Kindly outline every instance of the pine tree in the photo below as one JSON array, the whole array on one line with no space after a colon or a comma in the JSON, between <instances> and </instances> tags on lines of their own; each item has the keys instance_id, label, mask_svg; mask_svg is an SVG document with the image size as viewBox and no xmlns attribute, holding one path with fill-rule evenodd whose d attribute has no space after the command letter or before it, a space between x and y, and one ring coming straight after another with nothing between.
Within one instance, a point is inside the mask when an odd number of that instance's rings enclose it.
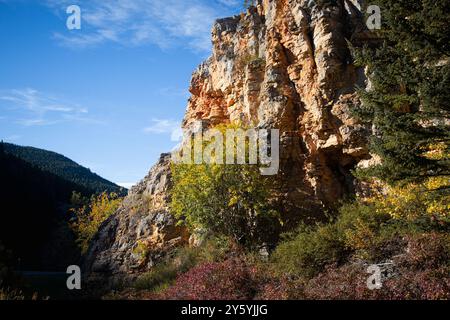
<instances>
[{"instance_id":1,"label":"pine tree","mask_svg":"<svg viewBox=\"0 0 450 320\"><path fill-rule=\"evenodd\" d=\"M407 182L421 182L430 177L450 177L450 152L449 148L450 136L450 67L449 63L450 43L450 16L448 12L450 0L419 0L415 1L405 0L376 0L382 11L382 29L377 31L381 42L379 46L355 50L357 64L367 67L367 74L371 84L369 89L360 91L363 104L356 109L356 114L373 126L375 133L371 141L371 150L382 158L382 164L363 171L367 175L380 178L388 183Z\"/></svg>"}]
</instances>

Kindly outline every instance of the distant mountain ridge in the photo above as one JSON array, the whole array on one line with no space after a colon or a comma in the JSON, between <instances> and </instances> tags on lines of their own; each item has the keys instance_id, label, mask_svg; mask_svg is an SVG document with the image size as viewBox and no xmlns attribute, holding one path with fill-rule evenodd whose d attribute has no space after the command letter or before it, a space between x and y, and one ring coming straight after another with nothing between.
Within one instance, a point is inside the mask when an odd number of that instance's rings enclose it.
<instances>
[{"instance_id":1,"label":"distant mountain ridge","mask_svg":"<svg viewBox=\"0 0 450 320\"><path fill-rule=\"evenodd\" d=\"M72 182L92 191L93 193L108 192L114 192L120 195L126 195L127 189L117 185L113 182L109 181L94 173L89 169L82 166L70 159L62 155L55 152L28 146L23 146L7 143L3 143L4 152L15 156L35 166L44 171L46 171L58 176L68 181Z\"/></svg>"}]
</instances>

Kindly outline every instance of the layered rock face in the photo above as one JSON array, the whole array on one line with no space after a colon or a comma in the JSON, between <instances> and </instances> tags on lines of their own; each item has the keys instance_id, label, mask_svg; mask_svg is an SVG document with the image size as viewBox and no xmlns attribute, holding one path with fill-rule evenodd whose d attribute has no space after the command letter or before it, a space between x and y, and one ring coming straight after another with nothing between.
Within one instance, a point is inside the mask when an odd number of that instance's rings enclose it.
<instances>
[{"instance_id":1,"label":"layered rock face","mask_svg":"<svg viewBox=\"0 0 450 320\"><path fill-rule=\"evenodd\" d=\"M368 158L367 143L367 130L352 118L349 111L350 106L360 103L355 92L355 85L365 86L364 71L353 65L347 41L358 42L365 37L362 17L357 0L335 1L336 5L318 4L314 1L298 0L261 0L244 14L216 21L212 31L213 55L193 73L190 89L191 93L183 126L186 131L198 119L209 126L236 121L247 126L280 130L280 172L274 179L274 191L279 201L280 209L284 211L292 225L298 220L321 214L323 210L335 207L340 199L352 192L353 183L350 171L362 160ZM88 255L86 267L89 274L133 275L151 267L161 255L175 245L186 243L188 236L184 230L175 226L167 206L170 184L169 155L164 155L146 178L131 191L120 210L103 225L97 238ZM139 248L147 246L148 252L141 253Z\"/></svg>"},{"instance_id":2,"label":"layered rock face","mask_svg":"<svg viewBox=\"0 0 450 320\"><path fill-rule=\"evenodd\" d=\"M248 10L247 14L217 21L212 31L213 45L213 55L194 73L190 89L192 93L183 125L187 129L194 120L201 120L211 126L222 123L239 122L249 126L280 130L281 140L281 169L276 188L283 208L295 214L332 206L353 188L349 170L367 155L365 128L356 123L349 113L349 106L359 103L355 90L356 83L364 86L364 71L353 66L347 42L359 40L364 36L362 18L356 1L338 1L336 6L317 5L314 1L263 0L257 2L257 6Z\"/></svg>"}]
</instances>

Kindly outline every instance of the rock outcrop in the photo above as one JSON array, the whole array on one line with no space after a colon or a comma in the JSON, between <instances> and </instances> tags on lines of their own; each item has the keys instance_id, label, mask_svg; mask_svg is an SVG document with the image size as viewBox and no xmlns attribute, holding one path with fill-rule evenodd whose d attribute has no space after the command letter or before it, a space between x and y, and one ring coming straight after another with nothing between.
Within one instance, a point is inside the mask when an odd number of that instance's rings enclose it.
<instances>
[{"instance_id":1,"label":"rock outcrop","mask_svg":"<svg viewBox=\"0 0 450 320\"><path fill-rule=\"evenodd\" d=\"M355 67L352 62L348 42L361 40L365 36L359 4L355 1L336 1L336 5L318 5L313 1L263 0L240 16L218 20L212 30L213 54L193 75L190 89L191 95L183 125L186 129L195 119L212 126L222 123L238 122L257 127L279 129L281 133L281 169L276 186L282 209L293 213L292 218L297 218L324 208L331 208L353 189L350 171L359 161L367 156L366 140L367 131L350 116L349 107L360 102L354 90L357 84L364 86L364 70Z\"/></svg>"},{"instance_id":2,"label":"rock outcrop","mask_svg":"<svg viewBox=\"0 0 450 320\"><path fill-rule=\"evenodd\" d=\"M132 188L118 211L103 223L98 233L92 242L85 260L84 269L89 281L99 283L102 287L106 284L118 284L125 280L133 278L144 270L148 270L163 256L174 247L188 243L189 235L182 227L176 226L175 222L168 209L168 191L171 185L170 164L170 154L162 154L158 162L141 182Z\"/></svg>"},{"instance_id":3,"label":"rock outcrop","mask_svg":"<svg viewBox=\"0 0 450 320\"><path fill-rule=\"evenodd\" d=\"M355 89L356 85L365 86L364 70L353 65L348 42L360 42L367 36L357 0L318 1L302 0L260 0L245 13L235 17L218 20L212 29L213 55L193 73L190 89L191 95L183 124L185 130L198 119L210 126L223 123L238 122L257 127L280 130L281 167L274 186L280 206L288 215L292 224L301 219L320 214L325 209L334 208L340 199L353 191L353 181L350 172L361 160L368 158L366 128L356 122L350 115L349 108L359 102ZM175 226L167 208L167 191L170 187L169 156L165 154L146 178L131 191L120 210L103 225L87 259L87 269L90 274L132 275L152 267L157 258L173 246L187 242L188 236L185 231ZM146 244L149 251L139 254L141 244Z\"/></svg>"}]
</instances>

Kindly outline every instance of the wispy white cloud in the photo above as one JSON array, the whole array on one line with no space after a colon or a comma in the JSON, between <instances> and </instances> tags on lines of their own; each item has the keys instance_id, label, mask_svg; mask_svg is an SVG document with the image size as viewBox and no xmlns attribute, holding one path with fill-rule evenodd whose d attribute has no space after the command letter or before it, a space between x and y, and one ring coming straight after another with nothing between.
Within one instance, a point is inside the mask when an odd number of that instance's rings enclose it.
<instances>
[{"instance_id":1,"label":"wispy white cloud","mask_svg":"<svg viewBox=\"0 0 450 320\"><path fill-rule=\"evenodd\" d=\"M32 88L19 89L0 90L0 107L7 110L15 110L15 121L24 126L41 126L50 125L62 122L79 122L100 123L100 121L87 117L88 109L73 103L70 103L56 96L41 92Z\"/></svg>"},{"instance_id":2,"label":"wispy white cloud","mask_svg":"<svg viewBox=\"0 0 450 320\"><path fill-rule=\"evenodd\" d=\"M71 2L77 3L81 7L82 29L55 33L54 37L65 45L77 48L101 44L107 42L114 42L129 46L148 44L155 44L162 48L166 48L178 45L182 43L186 44L191 48L198 51L210 51L210 30L215 19L231 14L234 8L239 5L239 0L123 0L107 1L101 0L79 1L55 0L47 0L47 5L59 12L65 12L65 7Z\"/></svg>"},{"instance_id":3,"label":"wispy white cloud","mask_svg":"<svg viewBox=\"0 0 450 320\"><path fill-rule=\"evenodd\" d=\"M58 123L58 121L54 120L50 120L39 118L35 118L37 119L18 119L17 122L18 124L29 127L30 126L43 126L52 125Z\"/></svg>"},{"instance_id":4,"label":"wispy white cloud","mask_svg":"<svg viewBox=\"0 0 450 320\"><path fill-rule=\"evenodd\" d=\"M151 125L143 129L143 132L149 134L151 133L156 134L170 134L171 141L178 142L180 141L183 135L183 132L181 128L181 122L176 120L168 119L151 119Z\"/></svg>"},{"instance_id":5,"label":"wispy white cloud","mask_svg":"<svg viewBox=\"0 0 450 320\"><path fill-rule=\"evenodd\" d=\"M152 122L150 126L146 127L143 131L146 133L166 134L170 133L170 134L175 130L181 126L180 122L178 121L173 120L169 119L152 119L151 122Z\"/></svg>"}]
</instances>

